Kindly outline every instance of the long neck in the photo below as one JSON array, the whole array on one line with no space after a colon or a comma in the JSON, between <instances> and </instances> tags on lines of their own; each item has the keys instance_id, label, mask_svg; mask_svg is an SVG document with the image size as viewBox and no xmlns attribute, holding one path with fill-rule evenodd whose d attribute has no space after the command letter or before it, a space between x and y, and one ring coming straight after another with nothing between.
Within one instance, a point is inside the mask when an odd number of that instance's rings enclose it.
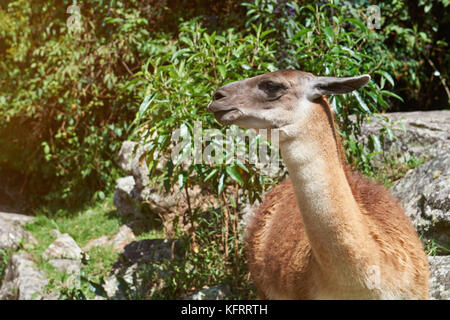
<instances>
[{"instance_id":1,"label":"long neck","mask_svg":"<svg viewBox=\"0 0 450 320\"><path fill-rule=\"evenodd\" d=\"M324 97L321 102L310 105L308 121L296 125L302 127L294 130L294 134L280 141L280 147L283 159L289 171L307 235L315 257L321 267L328 270L334 270L338 273L354 273L353 266L366 263L363 248L368 248L366 239L368 235L362 215L349 186L345 172L345 165L341 145L334 124L332 114L327 101Z\"/></svg>"}]
</instances>

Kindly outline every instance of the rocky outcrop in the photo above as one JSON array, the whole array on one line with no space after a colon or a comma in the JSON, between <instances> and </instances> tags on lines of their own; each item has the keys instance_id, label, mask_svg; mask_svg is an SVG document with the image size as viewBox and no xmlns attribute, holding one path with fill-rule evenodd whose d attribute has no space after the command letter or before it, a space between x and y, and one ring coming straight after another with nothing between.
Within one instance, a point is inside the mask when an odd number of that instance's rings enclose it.
<instances>
[{"instance_id":1,"label":"rocky outcrop","mask_svg":"<svg viewBox=\"0 0 450 320\"><path fill-rule=\"evenodd\" d=\"M136 142L129 141L125 141L122 145L120 152L119 150L118 162L119 166L128 174L133 176L135 179L136 187L138 190L142 190L149 185L149 170L147 164L145 160L145 154L149 149L150 145L143 145Z\"/></svg>"},{"instance_id":2,"label":"rocky outcrop","mask_svg":"<svg viewBox=\"0 0 450 320\"><path fill-rule=\"evenodd\" d=\"M394 141L386 141L384 152L402 161L405 156L409 157L413 156L417 159L429 159L434 157L449 147L450 135L450 112L444 110L440 111L430 111L424 112L420 111L414 112L404 112L383 114L376 117L371 117L370 121L364 123L362 127L362 134L367 138L370 134L377 133L382 127L384 117L392 122L394 131L396 138Z\"/></svg>"},{"instance_id":3,"label":"rocky outcrop","mask_svg":"<svg viewBox=\"0 0 450 320\"><path fill-rule=\"evenodd\" d=\"M0 300L20 300L43 299L49 299L50 297L44 294L44 289L48 282L43 272L37 269L30 255L24 252L20 252L12 255L7 266L0 290Z\"/></svg>"},{"instance_id":4,"label":"rocky outcrop","mask_svg":"<svg viewBox=\"0 0 450 320\"><path fill-rule=\"evenodd\" d=\"M114 196L114 202L119 213L123 215L130 215L140 219L145 215L145 212L156 215L161 214L163 215L169 211L180 201L182 195L176 193L163 195L158 188L150 186L149 171L147 164L145 160L145 155L149 147L148 145L141 145L135 142L129 141L125 141L122 145L118 158L118 165L129 175L118 179ZM160 162L156 169L157 170L162 168L163 162Z\"/></svg>"},{"instance_id":5,"label":"rocky outcrop","mask_svg":"<svg viewBox=\"0 0 450 320\"><path fill-rule=\"evenodd\" d=\"M21 248L26 248L29 244L33 245L37 244L37 240L33 236L23 229L26 224L32 222L35 218L20 214L0 212L0 249L7 251L11 255L8 260L1 283L0 292L0 300L19 300L42 299L52 299L49 295L44 294L45 285L48 283L44 273L38 270L30 254L23 252L13 253Z\"/></svg>"},{"instance_id":6,"label":"rocky outcrop","mask_svg":"<svg viewBox=\"0 0 450 320\"><path fill-rule=\"evenodd\" d=\"M411 219L418 232L426 239L433 239L439 244L450 249L450 148L431 160L408 172L392 189L393 194L400 199L407 214Z\"/></svg>"},{"instance_id":7,"label":"rocky outcrop","mask_svg":"<svg viewBox=\"0 0 450 320\"><path fill-rule=\"evenodd\" d=\"M33 217L22 214L13 213L5 212L0 212L0 221L6 221L14 225L22 227L29 223L33 222L36 219Z\"/></svg>"},{"instance_id":8,"label":"rocky outcrop","mask_svg":"<svg viewBox=\"0 0 450 320\"><path fill-rule=\"evenodd\" d=\"M445 300L450 300L450 256L437 256L433 257L429 257L429 262L431 271L430 284L430 296L432 299Z\"/></svg>"}]
</instances>

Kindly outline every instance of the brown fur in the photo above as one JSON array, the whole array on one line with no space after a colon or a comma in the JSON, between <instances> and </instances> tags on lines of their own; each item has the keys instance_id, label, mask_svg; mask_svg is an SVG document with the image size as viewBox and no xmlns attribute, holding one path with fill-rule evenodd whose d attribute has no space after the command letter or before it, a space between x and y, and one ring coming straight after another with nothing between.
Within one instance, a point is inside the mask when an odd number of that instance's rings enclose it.
<instances>
[{"instance_id":1,"label":"brown fur","mask_svg":"<svg viewBox=\"0 0 450 320\"><path fill-rule=\"evenodd\" d=\"M247 245L246 249L249 269L259 294L263 298L313 299L319 281L317 273L318 264L312 252L310 243L307 237L291 181L287 179L267 193L264 200L249 224L246 235ZM375 240L381 250L382 261L398 271L404 271L407 257L415 267L414 271L415 283L412 295L418 298L428 299L428 266L423 247L410 221L406 216L400 204L383 185L370 180L358 173L351 171L345 162L340 140L335 129L333 116L330 110L328 114L336 143L338 147L340 160L344 168L347 181L358 205L369 230L368 236ZM271 292L284 292L284 297L278 297ZM385 273L381 275L389 278L395 276L395 272L390 275ZM410 293L406 292L404 297L410 297ZM324 103L329 106L325 99Z\"/></svg>"},{"instance_id":2,"label":"brown fur","mask_svg":"<svg viewBox=\"0 0 450 320\"><path fill-rule=\"evenodd\" d=\"M370 79L368 75L346 78L320 77L294 70L283 70L228 84L218 90L208 108L223 125L235 124L245 128L280 130L280 149L292 180L288 179L269 192L249 224L246 236L248 265L255 285L261 298L280 299L428 299L428 274L427 260L423 247L412 225L398 202L384 187L353 172L346 165L341 143L335 127L333 114L324 95L350 92L367 84ZM275 89L268 89L264 86L269 82L279 86ZM370 273L374 267L379 274L375 277ZM376 278L378 282L374 287L371 281Z\"/></svg>"}]
</instances>

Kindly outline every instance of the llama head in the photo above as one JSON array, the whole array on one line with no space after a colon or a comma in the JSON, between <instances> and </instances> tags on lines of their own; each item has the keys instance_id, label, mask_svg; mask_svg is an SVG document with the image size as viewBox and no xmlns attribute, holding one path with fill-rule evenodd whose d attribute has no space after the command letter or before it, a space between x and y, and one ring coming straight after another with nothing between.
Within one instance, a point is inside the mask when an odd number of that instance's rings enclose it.
<instances>
[{"instance_id":1,"label":"llama head","mask_svg":"<svg viewBox=\"0 0 450 320\"><path fill-rule=\"evenodd\" d=\"M360 88L367 84L370 79L369 75L342 78L332 77L321 77L297 70L281 70L243 80L230 83L222 87L213 94L213 101L209 104L208 109L213 112L216 119L222 124L227 125L234 124L244 128L261 129L270 129L281 128L303 121L307 121L311 105L324 95L347 93Z\"/></svg>"}]
</instances>

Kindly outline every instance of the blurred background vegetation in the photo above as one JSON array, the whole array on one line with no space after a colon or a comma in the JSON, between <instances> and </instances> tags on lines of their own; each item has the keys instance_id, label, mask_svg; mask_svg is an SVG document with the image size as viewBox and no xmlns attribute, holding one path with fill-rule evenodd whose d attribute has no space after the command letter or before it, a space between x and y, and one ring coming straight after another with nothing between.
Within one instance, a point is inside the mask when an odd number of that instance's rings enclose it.
<instances>
[{"instance_id":1,"label":"blurred background vegetation","mask_svg":"<svg viewBox=\"0 0 450 320\"><path fill-rule=\"evenodd\" d=\"M360 125L367 115L389 111L431 110L448 108L450 94L446 80L450 71L449 36L449 0L338 1L226 0L70 1L66 0L0 1L0 179L6 187L15 188L17 196L23 198L27 210L38 210L43 207L74 209L109 197L121 172L115 161L123 140L145 137L152 144L147 160L150 168L156 168L158 160L154 153L170 154L170 134L183 124L192 132L194 120L201 121L204 129L213 128L224 130L205 109L215 89L228 82L284 68L294 68L320 75L347 76L369 73L373 79L369 86L355 93L332 98L349 162L370 176L374 174L370 160L380 150L385 139L392 139L394 134L388 125L364 143L359 134ZM265 177L257 169L245 164L176 166L170 162L163 176L150 176L154 180L162 181L167 189L196 185L209 190L223 202L229 197L227 186L243 189L246 198L252 201L260 197L264 189L281 179ZM381 29L369 29L366 24L368 7L374 4L381 8ZM68 7L74 4L80 7L80 30L68 28ZM208 243L213 237L204 230L212 226L199 220L198 241ZM14 201L0 190L0 201ZM236 247L235 260L242 254Z\"/></svg>"}]
</instances>

